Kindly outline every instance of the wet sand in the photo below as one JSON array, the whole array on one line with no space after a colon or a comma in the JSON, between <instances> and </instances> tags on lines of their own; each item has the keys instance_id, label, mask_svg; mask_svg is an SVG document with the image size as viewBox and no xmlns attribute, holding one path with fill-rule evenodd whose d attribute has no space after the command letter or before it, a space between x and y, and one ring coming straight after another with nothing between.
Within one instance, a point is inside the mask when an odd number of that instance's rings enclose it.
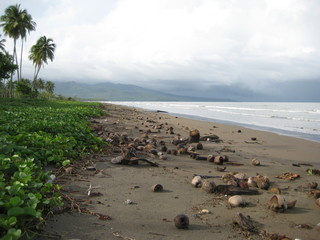
<instances>
[{"instance_id":1,"label":"wet sand","mask_svg":"<svg viewBox=\"0 0 320 240\"><path fill-rule=\"evenodd\" d=\"M138 151L137 154L150 161L157 163L160 167L153 167L148 163L140 161L138 165L120 165L110 163L111 159L120 155L126 144L116 144L100 154L88 156L86 160L73 166L72 173L64 172L56 181L62 186L63 192L82 207L90 210L93 214L78 213L76 206L73 211L49 217L41 239L51 239L55 236L63 239L202 239L270 239L271 234L281 234L293 239L319 239L320 229L320 208L315 203L315 198L307 195L307 184L313 182L320 184L320 176L307 174L307 168L320 169L320 143L234 126L170 116L164 113L150 112L138 109L109 104L105 104L105 108L109 115L93 121L92 126L104 139L111 133L126 135L131 139L140 137L149 129L148 138L157 140L157 150L161 148L160 141L164 141L168 149L177 149L171 142L179 134L179 138L187 139L191 129L198 129L201 136L216 134L221 142L201 141L204 150L196 150L201 156L214 155L227 155L230 162L219 167L226 167L225 172L217 172L215 163L190 158L188 154L174 155L168 153L168 160L162 160L157 156ZM194 174L216 176L211 179L216 185L225 184L221 178L224 173L245 173L247 177L254 176L258 173L269 178L272 186L278 186L287 201L297 200L296 206L282 213L276 213L268 208L268 203L274 193L259 188L259 195L242 196L249 205L241 208L230 208L227 201L230 196L214 193L206 193L203 189L194 187L190 184ZM250 218L257 230L254 234L243 230L232 223L234 216L239 212ZM173 218L180 213L186 214L191 222L188 230L175 229ZM285 180L275 177L287 172L297 173L301 177L294 180ZM161 184L165 190L159 192L151 192L150 187L155 184ZM253 166L250 161L254 158L261 160L261 166ZM165 133L167 127L173 127L174 134ZM152 127L163 123L163 128L158 130ZM96 171L86 170L86 166L94 166ZM207 210L211 213L200 214L201 210ZM87 194L91 184L91 197ZM128 199L133 204L125 204ZM106 220L106 216L110 216L112 220Z\"/></svg>"}]
</instances>

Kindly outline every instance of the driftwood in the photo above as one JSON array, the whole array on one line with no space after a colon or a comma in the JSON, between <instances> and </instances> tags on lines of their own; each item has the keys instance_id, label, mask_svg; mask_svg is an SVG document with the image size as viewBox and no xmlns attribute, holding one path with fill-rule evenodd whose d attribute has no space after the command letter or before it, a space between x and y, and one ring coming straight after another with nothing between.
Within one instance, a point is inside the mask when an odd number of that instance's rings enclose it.
<instances>
[{"instance_id":1,"label":"driftwood","mask_svg":"<svg viewBox=\"0 0 320 240\"><path fill-rule=\"evenodd\" d=\"M236 186L230 185L217 185L214 192L219 193L226 195L255 195L259 194L259 191L255 189L251 189L241 188Z\"/></svg>"},{"instance_id":2,"label":"driftwood","mask_svg":"<svg viewBox=\"0 0 320 240\"><path fill-rule=\"evenodd\" d=\"M124 159L118 164L131 165L138 165L139 163L139 161L145 162L149 164L154 167L158 167L160 166L156 163L150 161L146 159L140 158L132 158L134 159L126 160L128 159Z\"/></svg>"},{"instance_id":3,"label":"driftwood","mask_svg":"<svg viewBox=\"0 0 320 240\"><path fill-rule=\"evenodd\" d=\"M246 217L241 213L237 213L235 217L233 219L233 223L239 226L242 230L246 231L255 232L257 231L256 227L254 226L251 219L247 217Z\"/></svg>"},{"instance_id":4,"label":"driftwood","mask_svg":"<svg viewBox=\"0 0 320 240\"><path fill-rule=\"evenodd\" d=\"M198 176L202 178L202 179L215 178L221 178L221 176L208 175L204 175L194 174L193 177Z\"/></svg>"}]
</instances>

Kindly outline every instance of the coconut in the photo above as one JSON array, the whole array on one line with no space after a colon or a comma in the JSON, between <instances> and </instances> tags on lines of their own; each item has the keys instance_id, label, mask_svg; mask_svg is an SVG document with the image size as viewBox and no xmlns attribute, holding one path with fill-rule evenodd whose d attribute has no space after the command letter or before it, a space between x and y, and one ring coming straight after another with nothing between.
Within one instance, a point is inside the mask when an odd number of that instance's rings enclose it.
<instances>
[{"instance_id":1,"label":"coconut","mask_svg":"<svg viewBox=\"0 0 320 240\"><path fill-rule=\"evenodd\" d=\"M243 173L238 173L234 175L235 178L241 180L247 179L246 175Z\"/></svg>"},{"instance_id":2,"label":"coconut","mask_svg":"<svg viewBox=\"0 0 320 240\"><path fill-rule=\"evenodd\" d=\"M215 189L216 185L213 181L209 181L205 180L206 181L203 181L202 185L202 189L208 193L213 193Z\"/></svg>"},{"instance_id":3,"label":"coconut","mask_svg":"<svg viewBox=\"0 0 320 240\"><path fill-rule=\"evenodd\" d=\"M265 176L257 175L258 176L254 177L254 181L256 182L258 188L262 189L266 189L265 190L269 188L270 186L270 182L269 178Z\"/></svg>"},{"instance_id":4,"label":"coconut","mask_svg":"<svg viewBox=\"0 0 320 240\"><path fill-rule=\"evenodd\" d=\"M283 196L276 194L278 195L275 195L271 198L269 202L269 206L273 211L278 212L283 212L288 208L285 198Z\"/></svg>"},{"instance_id":5,"label":"coconut","mask_svg":"<svg viewBox=\"0 0 320 240\"><path fill-rule=\"evenodd\" d=\"M239 195L235 195L233 196L228 199L228 203L229 203L231 207L236 207L245 206L246 204L243 198Z\"/></svg>"},{"instance_id":6,"label":"coconut","mask_svg":"<svg viewBox=\"0 0 320 240\"><path fill-rule=\"evenodd\" d=\"M254 166L259 166L260 165L260 161L257 159L255 158L251 160L251 164Z\"/></svg>"},{"instance_id":7,"label":"coconut","mask_svg":"<svg viewBox=\"0 0 320 240\"><path fill-rule=\"evenodd\" d=\"M195 176L192 180L191 182L194 187L199 188L202 186L202 178L199 176Z\"/></svg>"},{"instance_id":8,"label":"coconut","mask_svg":"<svg viewBox=\"0 0 320 240\"><path fill-rule=\"evenodd\" d=\"M257 187L257 183L255 182L253 177L249 177L247 182L249 187Z\"/></svg>"},{"instance_id":9,"label":"coconut","mask_svg":"<svg viewBox=\"0 0 320 240\"><path fill-rule=\"evenodd\" d=\"M187 229L189 226L189 220L188 216L187 216L184 214L181 214L177 215L174 219L174 223L176 228L181 229Z\"/></svg>"},{"instance_id":10,"label":"coconut","mask_svg":"<svg viewBox=\"0 0 320 240\"><path fill-rule=\"evenodd\" d=\"M150 189L152 190L150 191L157 192L163 191L163 186L160 184L157 184L153 185Z\"/></svg>"},{"instance_id":11,"label":"coconut","mask_svg":"<svg viewBox=\"0 0 320 240\"><path fill-rule=\"evenodd\" d=\"M223 163L223 157L219 155L220 156L216 156L214 159L214 163L220 165L224 164Z\"/></svg>"}]
</instances>

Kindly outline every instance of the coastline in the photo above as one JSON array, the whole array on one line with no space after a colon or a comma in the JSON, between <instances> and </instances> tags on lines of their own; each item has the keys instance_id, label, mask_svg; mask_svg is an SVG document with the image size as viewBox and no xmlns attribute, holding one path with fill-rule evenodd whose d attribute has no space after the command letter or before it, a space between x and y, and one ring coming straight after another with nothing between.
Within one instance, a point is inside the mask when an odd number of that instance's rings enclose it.
<instances>
[{"instance_id":1,"label":"coastline","mask_svg":"<svg viewBox=\"0 0 320 240\"><path fill-rule=\"evenodd\" d=\"M97 239L101 238L114 239L220 239L270 239L271 234L285 235L290 239L300 238L313 240L318 239L320 231L319 207L315 204L315 199L307 195L309 183L315 182L320 183L320 177L306 173L308 168L320 169L320 144L316 142L243 127L212 122L203 121L113 104L104 104L108 116L95 120L93 127L104 138L112 133L125 134L131 139L140 138L145 133L151 131L148 136L158 141L157 150L160 148L159 141L164 141L169 150L177 147L170 142L177 137L187 139L191 129L198 129L201 135L218 135L221 142L210 142L202 141L203 149L196 151L202 156L213 155L227 155L231 163L236 165L224 164L225 172L218 172L214 163L206 161L198 161L185 154L177 155L168 154L168 160L161 160L158 156L146 155L147 159L157 163L160 167L153 167L143 163L136 166L111 164L111 159L119 155L119 150L107 152L90 158L87 162L95 166L96 172L80 170L76 174L66 173L58 181L62 188L76 199L84 199L89 209L111 216L113 220L101 221L95 216L76 212L57 215L48 220L46 231L56 233L66 239L74 238L83 239ZM275 213L268 208L268 202L274 194L271 190L258 189L259 195L243 196L249 205L243 208L229 208L228 203L229 196L212 193L207 193L200 188L195 188L190 184L194 174L218 176L213 181L217 184L225 184L221 178L223 174L236 172L244 173L247 177L254 176L258 173L269 178L272 186L281 189L282 195L289 201L297 200L296 206L283 213ZM248 233L233 225L232 220L237 212L250 216L258 230L258 234ZM173 217L182 213L189 215L190 225L188 231L174 228ZM299 174L299 178L290 181L276 178L280 175L287 172ZM162 184L165 191L157 193L149 191L153 184ZM97 188L93 191L101 193L93 197L86 195L89 184ZM253 166L250 161L254 158L261 160L261 166ZM174 134L166 134L166 127L172 127ZM152 126L163 124L164 128L157 130ZM209 214L200 214L200 210L209 210ZM129 198L134 204L124 204ZM310 226L305 228L298 226Z\"/></svg>"},{"instance_id":2,"label":"coastline","mask_svg":"<svg viewBox=\"0 0 320 240\"><path fill-rule=\"evenodd\" d=\"M133 102L110 102L108 103L132 107L136 107L142 110L153 111L162 110L173 116L177 116L210 122L215 122L230 125L235 125L258 130L266 131L288 136L314 141L320 143L320 134L315 134L320 131L319 127L314 126L314 129L310 129L311 124L303 125L310 121L313 122L319 120L313 119L308 119L304 122L300 123L296 122L295 129L278 121L286 120L286 116L281 113L280 117L278 113L282 111L287 111L283 108L277 109L269 109L271 113L276 115L271 117L272 121L274 121L279 117L277 121L272 124L269 123L270 119L267 118L261 119L261 114L268 114L260 112L267 109L261 109L264 108L269 108L276 104L272 102L262 103L244 103L244 107L228 103L217 103L218 105L212 105L211 101L207 105L202 102L190 102L191 106L188 102L155 102L155 105L151 105L152 102ZM288 114L292 115L297 110L297 114L305 111L311 113L314 107L316 108L319 106L308 106L308 108L304 110L300 109L300 108L288 110ZM241 113L232 112L235 110L233 109L243 109L244 111L251 110L247 112L243 112L244 115L249 114L251 117L250 121L244 121L241 116ZM209 110L211 107L216 108L220 111L221 108L229 112L230 116L222 115L218 112L213 113ZM256 119L255 114L256 113L259 121L251 121L252 119ZM199 110L195 108L191 110L191 107L199 106ZM190 108L189 112L183 108ZM250 110L251 104L254 104L252 109ZM202 111L206 108L208 111L204 112ZM305 103L298 103L304 106ZM305 128L309 129L306 131L303 129ZM240 116L240 120L236 118ZM299 119L298 115L297 117L293 117ZM283 102L278 104L284 104ZM178 107L175 109L172 107ZM317 116L311 116L314 118ZM286 123L290 125L291 123Z\"/></svg>"},{"instance_id":3,"label":"coastline","mask_svg":"<svg viewBox=\"0 0 320 240\"><path fill-rule=\"evenodd\" d=\"M196 116L192 115L183 114L173 113L168 112L169 115L187 118L202 121L216 123L227 125L231 125L236 126L243 127L254 130L268 132L290 137L301 139L315 142L320 143L320 135L316 135L312 134L295 132L287 130L280 129L268 127L254 125L250 124L246 124L233 121L223 120Z\"/></svg>"}]
</instances>

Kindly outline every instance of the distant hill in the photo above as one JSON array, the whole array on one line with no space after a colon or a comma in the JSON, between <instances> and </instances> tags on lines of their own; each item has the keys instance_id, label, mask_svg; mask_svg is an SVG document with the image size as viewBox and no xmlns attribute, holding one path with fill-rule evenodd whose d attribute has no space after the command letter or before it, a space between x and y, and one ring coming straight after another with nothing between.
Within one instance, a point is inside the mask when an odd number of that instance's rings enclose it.
<instances>
[{"instance_id":1,"label":"distant hill","mask_svg":"<svg viewBox=\"0 0 320 240\"><path fill-rule=\"evenodd\" d=\"M111 101L229 101L231 100L223 99L205 98L197 97L181 96L170 94L165 93L144 88L133 85L109 83L109 82L93 84L89 84L74 82L58 82L58 81L54 83L55 85L55 93L66 97L70 97L80 99L92 100Z\"/></svg>"}]
</instances>

